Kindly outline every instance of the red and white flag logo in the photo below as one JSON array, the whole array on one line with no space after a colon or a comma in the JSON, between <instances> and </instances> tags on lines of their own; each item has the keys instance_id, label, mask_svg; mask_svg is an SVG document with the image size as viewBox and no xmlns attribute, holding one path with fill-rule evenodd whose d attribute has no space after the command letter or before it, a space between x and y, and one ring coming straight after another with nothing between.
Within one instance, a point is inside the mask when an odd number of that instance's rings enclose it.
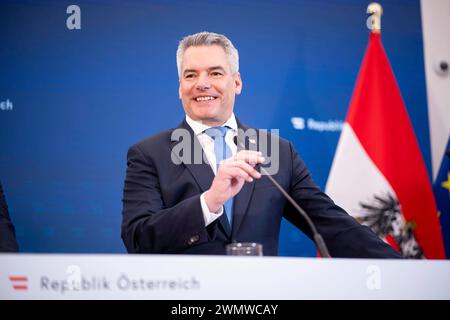
<instances>
[{"instance_id":1,"label":"red and white flag logo","mask_svg":"<svg viewBox=\"0 0 450 320\"><path fill-rule=\"evenodd\" d=\"M10 280L14 290L19 291L28 290L28 278L24 276L9 276L9 280Z\"/></svg>"}]
</instances>

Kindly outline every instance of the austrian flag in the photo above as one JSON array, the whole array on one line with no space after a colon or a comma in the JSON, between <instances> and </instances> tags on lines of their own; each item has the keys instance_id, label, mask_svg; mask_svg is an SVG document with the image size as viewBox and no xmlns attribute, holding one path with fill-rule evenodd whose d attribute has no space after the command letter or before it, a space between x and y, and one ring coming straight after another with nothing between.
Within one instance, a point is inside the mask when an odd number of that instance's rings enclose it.
<instances>
[{"instance_id":1,"label":"austrian flag","mask_svg":"<svg viewBox=\"0 0 450 320\"><path fill-rule=\"evenodd\" d=\"M404 257L413 258L445 259L442 234L430 181L402 98L381 41L380 33L371 32L369 43L356 84L345 124L340 137L326 187L326 193L340 206L362 223L371 227L373 231L399 251Z\"/></svg>"}]
</instances>

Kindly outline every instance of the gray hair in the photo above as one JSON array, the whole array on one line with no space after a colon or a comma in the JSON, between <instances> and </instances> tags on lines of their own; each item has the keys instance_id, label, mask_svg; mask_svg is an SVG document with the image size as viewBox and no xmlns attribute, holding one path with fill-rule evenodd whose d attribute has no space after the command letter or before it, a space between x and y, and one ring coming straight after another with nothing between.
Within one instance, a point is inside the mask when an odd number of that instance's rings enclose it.
<instances>
[{"instance_id":1,"label":"gray hair","mask_svg":"<svg viewBox=\"0 0 450 320\"><path fill-rule=\"evenodd\" d=\"M229 39L224 35L211 32L204 31L195 34L186 36L180 41L177 50L176 55L178 74L181 79L181 68L183 56L185 52L189 47L194 46L206 46L217 45L223 48L226 54L231 72L233 75L239 71L239 55L237 50Z\"/></svg>"}]
</instances>

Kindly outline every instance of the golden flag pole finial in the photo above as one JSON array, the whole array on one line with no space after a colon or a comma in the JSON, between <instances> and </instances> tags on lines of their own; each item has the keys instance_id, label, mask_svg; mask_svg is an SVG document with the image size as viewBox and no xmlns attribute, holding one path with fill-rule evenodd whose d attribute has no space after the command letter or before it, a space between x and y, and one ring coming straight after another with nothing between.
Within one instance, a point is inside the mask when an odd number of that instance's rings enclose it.
<instances>
[{"instance_id":1,"label":"golden flag pole finial","mask_svg":"<svg viewBox=\"0 0 450 320\"><path fill-rule=\"evenodd\" d=\"M370 32L379 33L381 32L381 17L383 13L383 9L381 5L379 3L373 2L368 5L367 10L367 14L371 15L367 18L367 27L372 31Z\"/></svg>"}]
</instances>

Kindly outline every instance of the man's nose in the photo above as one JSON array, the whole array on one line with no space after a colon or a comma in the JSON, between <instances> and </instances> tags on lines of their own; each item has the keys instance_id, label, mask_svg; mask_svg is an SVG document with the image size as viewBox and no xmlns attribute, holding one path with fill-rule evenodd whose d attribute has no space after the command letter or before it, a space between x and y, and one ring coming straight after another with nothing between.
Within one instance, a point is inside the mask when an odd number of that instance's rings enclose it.
<instances>
[{"instance_id":1,"label":"man's nose","mask_svg":"<svg viewBox=\"0 0 450 320\"><path fill-rule=\"evenodd\" d=\"M210 80L208 75L206 74L200 74L200 75L197 82L196 87L199 90L206 90L210 88L211 88Z\"/></svg>"}]
</instances>

